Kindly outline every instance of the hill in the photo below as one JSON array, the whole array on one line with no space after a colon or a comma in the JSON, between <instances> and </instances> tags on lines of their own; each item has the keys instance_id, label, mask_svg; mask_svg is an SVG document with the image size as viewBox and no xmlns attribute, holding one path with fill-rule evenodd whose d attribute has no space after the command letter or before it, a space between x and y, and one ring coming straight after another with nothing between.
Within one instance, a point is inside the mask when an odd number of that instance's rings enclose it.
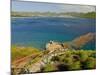
<instances>
[{"instance_id":1,"label":"hill","mask_svg":"<svg viewBox=\"0 0 100 75\"><path fill-rule=\"evenodd\" d=\"M81 47L82 46L86 44L88 42L89 42L95 38L95 34L93 33L88 33L84 35L81 35L81 36L74 39L69 43L62 43L51 41L46 44L46 49L41 51L35 48L31 47L26 47L12 46L12 52L11 50L12 54L12 75L21 74L31 73L42 72L46 72L63 71L67 71L80 70L95 69L96 67L96 50L82 50Z\"/></svg>"},{"instance_id":2,"label":"hill","mask_svg":"<svg viewBox=\"0 0 100 75\"><path fill-rule=\"evenodd\" d=\"M36 16L41 17L67 17L71 18L75 17L86 18L96 18L96 12L80 13L72 12L59 13L51 12L22 12L12 11L11 14L12 17L32 17Z\"/></svg>"}]
</instances>

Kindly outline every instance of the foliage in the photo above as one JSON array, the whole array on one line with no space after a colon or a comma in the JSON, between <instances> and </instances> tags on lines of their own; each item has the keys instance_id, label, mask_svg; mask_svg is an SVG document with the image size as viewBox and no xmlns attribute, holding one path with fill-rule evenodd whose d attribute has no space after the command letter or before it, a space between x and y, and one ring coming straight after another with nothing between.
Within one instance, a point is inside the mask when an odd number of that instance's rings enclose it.
<instances>
[{"instance_id":1,"label":"foliage","mask_svg":"<svg viewBox=\"0 0 100 75\"><path fill-rule=\"evenodd\" d=\"M48 71L56 71L54 70L59 71L63 71L78 70L91 69L95 69L96 67L96 57L95 59L96 55L95 51L91 50L67 50L64 54L60 55L59 55L52 57L51 62L54 62L55 64L50 63L52 64L48 64L51 66L45 65L47 66L43 68L46 69L42 71L46 72L45 71L47 72ZM55 65L56 69L54 68L53 68ZM53 67L51 67L52 65Z\"/></svg>"},{"instance_id":2,"label":"foliage","mask_svg":"<svg viewBox=\"0 0 100 75\"><path fill-rule=\"evenodd\" d=\"M92 69L96 68L96 62L95 58L89 57L88 58L85 62L82 63L83 67L82 65L83 69Z\"/></svg>"},{"instance_id":3,"label":"foliage","mask_svg":"<svg viewBox=\"0 0 100 75\"><path fill-rule=\"evenodd\" d=\"M88 13L80 15L80 17L91 18L96 18L96 13L94 12L88 12Z\"/></svg>"},{"instance_id":4,"label":"foliage","mask_svg":"<svg viewBox=\"0 0 100 75\"><path fill-rule=\"evenodd\" d=\"M58 56L54 56L51 60L52 61L59 61L60 60Z\"/></svg>"},{"instance_id":5,"label":"foliage","mask_svg":"<svg viewBox=\"0 0 100 75\"><path fill-rule=\"evenodd\" d=\"M57 71L57 68L54 66L56 65L48 64L41 70L44 72L56 71Z\"/></svg>"},{"instance_id":6,"label":"foliage","mask_svg":"<svg viewBox=\"0 0 100 75\"><path fill-rule=\"evenodd\" d=\"M80 61L75 61L77 62L73 62L73 64L69 65L69 70L81 70L81 65Z\"/></svg>"},{"instance_id":7,"label":"foliage","mask_svg":"<svg viewBox=\"0 0 100 75\"><path fill-rule=\"evenodd\" d=\"M79 70L94 69L96 68L96 51L94 50L67 50L65 51L64 52L64 53L59 55L53 56L50 60L50 62L45 64L46 65L42 67L41 72L45 72L60 71L64 71ZM42 55L47 55L48 53L48 51L41 51L35 48L29 47L23 47L13 46L11 47L12 57L12 61L16 60L20 58L24 58L22 57L28 56L32 54L38 54L38 56L30 61L29 62L29 63L25 66L29 68L29 66L30 68L32 64L38 62L40 59L41 61ZM23 69L22 71L24 72Z\"/></svg>"},{"instance_id":8,"label":"foliage","mask_svg":"<svg viewBox=\"0 0 100 75\"><path fill-rule=\"evenodd\" d=\"M72 12L68 14L70 14L70 15L83 18L96 18L96 12L92 12L82 13L78 13Z\"/></svg>"}]
</instances>

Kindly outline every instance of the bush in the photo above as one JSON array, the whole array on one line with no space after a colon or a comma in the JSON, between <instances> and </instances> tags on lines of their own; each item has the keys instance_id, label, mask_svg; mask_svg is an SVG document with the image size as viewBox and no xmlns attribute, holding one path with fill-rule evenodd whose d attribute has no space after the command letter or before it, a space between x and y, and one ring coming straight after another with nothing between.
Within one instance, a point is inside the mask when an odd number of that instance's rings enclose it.
<instances>
[{"instance_id":1,"label":"bush","mask_svg":"<svg viewBox=\"0 0 100 75\"><path fill-rule=\"evenodd\" d=\"M48 72L57 71L57 69L55 65L51 64L47 64L42 70L44 72Z\"/></svg>"},{"instance_id":2,"label":"bush","mask_svg":"<svg viewBox=\"0 0 100 75\"><path fill-rule=\"evenodd\" d=\"M81 65L80 61L75 61L77 62L73 62L73 64L69 65L69 70L81 70Z\"/></svg>"},{"instance_id":3,"label":"bush","mask_svg":"<svg viewBox=\"0 0 100 75\"><path fill-rule=\"evenodd\" d=\"M56 71L68 71L69 70L69 66L65 63L63 62L59 62L56 66L58 70Z\"/></svg>"},{"instance_id":4,"label":"bush","mask_svg":"<svg viewBox=\"0 0 100 75\"><path fill-rule=\"evenodd\" d=\"M82 50L82 51L77 52L79 53L80 61L83 62L88 58L88 53Z\"/></svg>"},{"instance_id":5,"label":"bush","mask_svg":"<svg viewBox=\"0 0 100 75\"><path fill-rule=\"evenodd\" d=\"M88 57L88 59L82 63L82 68L85 69L95 69L96 67L96 62L95 58L91 57Z\"/></svg>"},{"instance_id":6,"label":"bush","mask_svg":"<svg viewBox=\"0 0 100 75\"><path fill-rule=\"evenodd\" d=\"M52 61L59 61L60 60L58 56L53 56L51 60Z\"/></svg>"},{"instance_id":7,"label":"bush","mask_svg":"<svg viewBox=\"0 0 100 75\"><path fill-rule=\"evenodd\" d=\"M69 57L68 58L64 58L63 61L65 63L68 65L74 64L73 63L73 59Z\"/></svg>"},{"instance_id":8,"label":"bush","mask_svg":"<svg viewBox=\"0 0 100 75\"><path fill-rule=\"evenodd\" d=\"M62 70L60 71L65 70L67 71L68 70L76 70L89 69L95 69L96 62L95 59L95 54L96 56L95 51L90 50L86 51L88 50L76 50L78 51L74 50L72 51L70 50L67 51L63 54L58 56L54 56L52 59L52 61L57 61L59 63L57 67L59 71Z\"/></svg>"}]
</instances>

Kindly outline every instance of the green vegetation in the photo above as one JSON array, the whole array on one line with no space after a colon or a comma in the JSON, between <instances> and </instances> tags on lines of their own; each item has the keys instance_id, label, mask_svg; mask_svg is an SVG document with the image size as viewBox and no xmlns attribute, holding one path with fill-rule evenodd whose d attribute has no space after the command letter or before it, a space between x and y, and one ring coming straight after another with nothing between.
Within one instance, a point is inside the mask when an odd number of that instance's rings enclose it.
<instances>
[{"instance_id":1,"label":"green vegetation","mask_svg":"<svg viewBox=\"0 0 100 75\"><path fill-rule=\"evenodd\" d=\"M29 17L36 16L43 17L47 16L52 17L76 17L89 18L95 18L96 16L96 12L93 12L83 13L69 12L62 13L48 12L43 12L45 13L39 12L16 12L12 11L11 14L12 17Z\"/></svg>"},{"instance_id":2,"label":"green vegetation","mask_svg":"<svg viewBox=\"0 0 100 75\"><path fill-rule=\"evenodd\" d=\"M53 71L57 71L57 70L56 66L51 64L47 64L42 70L44 72L48 72L52 71L53 73Z\"/></svg>"},{"instance_id":3,"label":"green vegetation","mask_svg":"<svg viewBox=\"0 0 100 75\"><path fill-rule=\"evenodd\" d=\"M79 17L90 18L96 18L96 12L89 12L85 14L82 14L82 12L79 16Z\"/></svg>"},{"instance_id":4,"label":"green vegetation","mask_svg":"<svg viewBox=\"0 0 100 75\"><path fill-rule=\"evenodd\" d=\"M12 45L11 50L12 58L11 56L12 61L25 57L33 54L36 55L36 54L40 54L41 51L35 48L29 47L23 47L13 46Z\"/></svg>"},{"instance_id":5,"label":"green vegetation","mask_svg":"<svg viewBox=\"0 0 100 75\"><path fill-rule=\"evenodd\" d=\"M58 55L60 54L54 55L56 56L52 56L53 53L50 54L52 55L48 55L53 57L50 60L49 58L49 62L46 62L44 66L40 67L40 71L38 72L48 72L61 71L65 71L80 70L95 69L96 67L96 51L94 50L65 50L62 54ZM40 62L44 63L40 60L44 60L43 59L47 61L47 59L49 57L46 57L42 59L42 57L49 54L49 52L50 51L46 50L41 51L35 48L29 47L24 47L12 46L11 50L12 54L12 61L18 61L14 64L12 65L16 67L12 68L13 69L14 69L18 67L18 65L22 67L22 70L21 68L20 73L28 73L31 67L32 68L33 66L37 66L35 67L39 68L39 66L33 65L37 63L38 64L42 63ZM11 72L14 73L12 74L17 73L17 70ZM22 60L19 59L22 58L23 58L26 57L26 59ZM58 54L60 52L61 53L59 50ZM32 56L32 57L30 56L31 54ZM29 58L27 57L28 55L29 57ZM36 55L35 57L33 56ZM26 60L29 59L31 60ZM24 63L25 63L26 63L25 65ZM24 65L23 67L23 63Z\"/></svg>"},{"instance_id":6,"label":"green vegetation","mask_svg":"<svg viewBox=\"0 0 100 75\"><path fill-rule=\"evenodd\" d=\"M67 51L62 55L60 55L52 57L51 62L56 62L54 64L50 63L49 65L47 64L45 68L44 66L43 72L45 72L49 71L49 72L54 70L55 71L65 71L78 70L95 69L96 67L96 57L95 59L96 55L95 51L89 50L69 50Z\"/></svg>"}]
</instances>

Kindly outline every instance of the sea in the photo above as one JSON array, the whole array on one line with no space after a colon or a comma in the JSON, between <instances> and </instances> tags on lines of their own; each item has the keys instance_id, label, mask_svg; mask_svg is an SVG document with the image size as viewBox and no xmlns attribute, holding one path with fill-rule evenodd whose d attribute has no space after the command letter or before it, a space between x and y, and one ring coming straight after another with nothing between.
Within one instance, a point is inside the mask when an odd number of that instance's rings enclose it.
<instances>
[{"instance_id":1,"label":"sea","mask_svg":"<svg viewBox=\"0 0 100 75\"><path fill-rule=\"evenodd\" d=\"M29 46L37 48L42 50L46 47L45 46L50 40L63 43L64 42L69 42L80 36L91 32L96 33L96 21L95 19L87 18L79 18L75 17L71 18L67 17L40 17L34 16L36 17L11 17L11 43L12 45L25 46ZM91 42L86 44L82 49L93 50L97 49L96 48L95 43L96 45L96 41L95 40Z\"/></svg>"}]
</instances>

